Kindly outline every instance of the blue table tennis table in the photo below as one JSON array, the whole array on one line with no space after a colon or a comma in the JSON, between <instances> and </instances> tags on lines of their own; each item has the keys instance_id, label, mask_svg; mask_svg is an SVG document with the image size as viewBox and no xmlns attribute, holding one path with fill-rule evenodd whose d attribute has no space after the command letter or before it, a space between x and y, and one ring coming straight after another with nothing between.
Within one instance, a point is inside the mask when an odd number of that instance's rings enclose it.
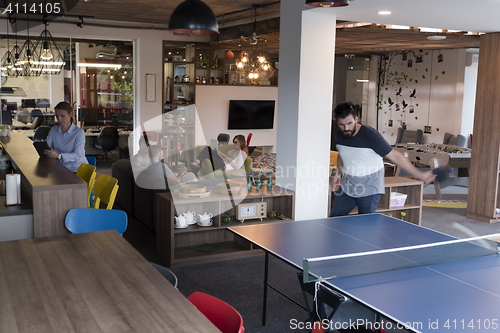
<instances>
[{"instance_id":1,"label":"blue table tennis table","mask_svg":"<svg viewBox=\"0 0 500 333\"><path fill-rule=\"evenodd\" d=\"M411 331L418 332L491 332L500 330L500 256L495 250L492 254L483 256L429 265L399 269L329 280L324 282L330 287ZM416 225L381 214L368 214L303 221L293 221L232 227L227 229L265 250L266 257L265 263L263 321L264 325L267 297L268 256L271 254L300 269L303 267L303 259L390 249L456 240L456 238Z\"/></svg>"}]
</instances>

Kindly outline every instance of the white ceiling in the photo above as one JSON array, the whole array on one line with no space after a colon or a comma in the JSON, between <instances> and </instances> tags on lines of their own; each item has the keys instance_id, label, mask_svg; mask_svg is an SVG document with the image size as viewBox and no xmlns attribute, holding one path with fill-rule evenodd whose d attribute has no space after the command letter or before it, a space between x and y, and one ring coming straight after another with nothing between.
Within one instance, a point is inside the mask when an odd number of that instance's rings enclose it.
<instances>
[{"instance_id":1,"label":"white ceiling","mask_svg":"<svg viewBox=\"0 0 500 333\"><path fill-rule=\"evenodd\" d=\"M379 0L351 0L349 6L323 9L321 10L331 10L337 12L337 20L350 20L360 22L365 22L396 25L401 25L432 28L478 32L496 32L500 31L500 0ZM393 13L390 15L380 15L376 13L381 10L388 10Z\"/></svg>"}]
</instances>

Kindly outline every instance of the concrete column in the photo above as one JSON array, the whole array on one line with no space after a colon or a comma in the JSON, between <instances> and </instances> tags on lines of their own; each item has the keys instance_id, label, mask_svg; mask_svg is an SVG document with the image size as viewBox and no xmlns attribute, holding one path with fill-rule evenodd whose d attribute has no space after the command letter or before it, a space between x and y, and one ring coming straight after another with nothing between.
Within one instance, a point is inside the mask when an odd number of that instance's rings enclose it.
<instances>
[{"instance_id":1,"label":"concrete column","mask_svg":"<svg viewBox=\"0 0 500 333\"><path fill-rule=\"evenodd\" d=\"M295 220L327 217L329 166L330 134L331 123L336 15L328 8L307 9L303 0L290 0L281 2L280 51L280 72L278 95L277 170L277 184L296 191L295 212Z\"/></svg>"}]
</instances>

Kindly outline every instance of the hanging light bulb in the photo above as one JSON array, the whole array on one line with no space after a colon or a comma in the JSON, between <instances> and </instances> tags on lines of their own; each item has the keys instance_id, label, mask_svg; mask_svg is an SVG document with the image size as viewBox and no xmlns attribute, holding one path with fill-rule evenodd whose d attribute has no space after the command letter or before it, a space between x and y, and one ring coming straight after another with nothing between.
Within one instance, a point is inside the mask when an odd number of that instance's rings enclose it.
<instances>
[{"instance_id":1,"label":"hanging light bulb","mask_svg":"<svg viewBox=\"0 0 500 333\"><path fill-rule=\"evenodd\" d=\"M247 52L245 51L244 50L241 54L240 58L243 63L247 63L249 60L249 56Z\"/></svg>"},{"instance_id":2,"label":"hanging light bulb","mask_svg":"<svg viewBox=\"0 0 500 333\"><path fill-rule=\"evenodd\" d=\"M49 61L53 59L54 57L49 48L49 43L46 41L44 41L43 44L43 49L40 55L40 59L44 61Z\"/></svg>"}]
</instances>

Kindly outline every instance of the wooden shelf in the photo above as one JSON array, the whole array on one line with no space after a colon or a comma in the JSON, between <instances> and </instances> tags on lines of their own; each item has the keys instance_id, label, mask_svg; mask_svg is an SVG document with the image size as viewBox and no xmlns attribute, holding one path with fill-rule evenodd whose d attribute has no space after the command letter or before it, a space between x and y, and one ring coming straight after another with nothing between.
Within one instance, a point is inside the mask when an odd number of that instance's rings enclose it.
<instances>
[{"instance_id":1,"label":"wooden shelf","mask_svg":"<svg viewBox=\"0 0 500 333\"><path fill-rule=\"evenodd\" d=\"M173 197L171 193L163 193L157 194L156 203L156 247L158 256L169 266L195 262L204 262L224 258L232 258L255 255L255 250L250 243L236 236L227 230L228 227L263 223L270 223L283 221L279 219L248 220L242 223L235 219L236 211L227 195L218 194L214 188L209 188L212 192L209 197L201 199L185 199ZM271 193L262 193L255 195L241 196L232 198L238 202L246 203L257 202L266 202L268 211L275 210L288 217L294 219L294 192L275 186ZM213 214L213 226L203 227L196 225L192 225L184 229L178 229L174 227L174 216L189 211L194 211L201 214L206 212ZM207 253L194 248L206 244L222 246L216 251ZM220 214L229 214L232 218L232 222L227 224L222 223Z\"/></svg>"},{"instance_id":2,"label":"wooden shelf","mask_svg":"<svg viewBox=\"0 0 500 333\"><path fill-rule=\"evenodd\" d=\"M385 183L385 192L381 197L376 212L392 216L396 218L402 218L406 221L419 225L421 224L423 189L423 183L420 181L403 177L385 177L384 181ZM407 195L405 205L401 207L390 207L390 196L391 192L399 192ZM350 213L351 214L357 214L357 207ZM329 210L330 208L332 195L330 195L330 201ZM401 212L407 213L402 217Z\"/></svg>"}]
</instances>

